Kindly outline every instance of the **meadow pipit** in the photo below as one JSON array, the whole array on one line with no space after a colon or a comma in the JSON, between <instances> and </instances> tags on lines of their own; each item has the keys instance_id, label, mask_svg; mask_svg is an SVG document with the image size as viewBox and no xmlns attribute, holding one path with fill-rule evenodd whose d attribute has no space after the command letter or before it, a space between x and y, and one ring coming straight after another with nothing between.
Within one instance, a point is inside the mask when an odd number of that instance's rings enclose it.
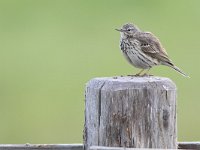
<instances>
[{"instance_id":1,"label":"meadow pipit","mask_svg":"<svg viewBox=\"0 0 200 150\"><path fill-rule=\"evenodd\" d=\"M175 66L169 58L165 50L162 46L158 38L153 35L152 33L148 32L144 32L140 30L137 26L131 23L126 23L128 24L123 25L121 29L115 29L120 32L121 36L120 41L120 47L124 56L130 64L137 68L141 68L143 70L136 74L136 75L140 76L142 72L146 69L147 69L147 71L144 75L154 66L159 65L163 65L168 66L172 68L181 74L186 77L188 77L188 75L187 75L176 66Z\"/></svg>"}]
</instances>

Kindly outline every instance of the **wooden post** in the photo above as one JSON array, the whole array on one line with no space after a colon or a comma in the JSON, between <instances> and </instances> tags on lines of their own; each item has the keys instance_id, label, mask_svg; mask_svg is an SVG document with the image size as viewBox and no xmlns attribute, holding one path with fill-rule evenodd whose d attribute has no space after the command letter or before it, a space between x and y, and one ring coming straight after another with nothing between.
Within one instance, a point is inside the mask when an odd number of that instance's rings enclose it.
<instances>
[{"instance_id":1,"label":"wooden post","mask_svg":"<svg viewBox=\"0 0 200 150\"><path fill-rule=\"evenodd\" d=\"M176 86L169 78L151 77L115 77L95 78L89 81L86 86L85 97L85 116L84 139L84 146L86 150L91 146L125 147L140 148L148 148L177 149L177 138L176 115Z\"/></svg>"}]
</instances>

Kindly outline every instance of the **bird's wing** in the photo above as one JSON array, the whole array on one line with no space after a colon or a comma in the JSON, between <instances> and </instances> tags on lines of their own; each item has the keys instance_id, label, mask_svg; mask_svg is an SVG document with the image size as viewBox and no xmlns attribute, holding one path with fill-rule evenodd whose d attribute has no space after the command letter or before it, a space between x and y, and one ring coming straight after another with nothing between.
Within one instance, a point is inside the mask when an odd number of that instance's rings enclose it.
<instances>
[{"instance_id":1,"label":"bird's wing","mask_svg":"<svg viewBox=\"0 0 200 150\"><path fill-rule=\"evenodd\" d=\"M142 51L148 55L149 55L154 58L158 59L159 61L163 61L171 63L171 60L169 59L167 54L165 50L162 46L158 38L155 37L152 33L148 32L139 32L134 35L134 39L136 39L139 43Z\"/></svg>"}]
</instances>

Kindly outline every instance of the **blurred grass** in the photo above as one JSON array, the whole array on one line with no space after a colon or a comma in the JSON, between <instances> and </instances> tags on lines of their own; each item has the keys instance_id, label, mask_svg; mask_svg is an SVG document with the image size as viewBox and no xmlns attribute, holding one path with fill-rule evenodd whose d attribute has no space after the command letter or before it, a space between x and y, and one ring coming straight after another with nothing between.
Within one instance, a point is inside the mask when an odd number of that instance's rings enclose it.
<instances>
[{"instance_id":1,"label":"blurred grass","mask_svg":"<svg viewBox=\"0 0 200 150\"><path fill-rule=\"evenodd\" d=\"M199 63L200 47L199 43L200 9L199 10L200 1L196 0L186 1L173 1L143 0L139 1L133 0L122 1L106 0L97 1L87 0L88 1L59 0L55 1L51 0L0 0L0 116L1 120L0 129L0 143L73 143L82 142L82 132L84 117L84 87L86 82L93 77L122 75L136 73L138 70L129 65L122 56L119 49L119 34L114 29L119 27L126 22L133 22L138 25L141 29L153 32L161 41L171 58L177 65L190 75L190 79L185 78L180 75L171 69L166 67L155 67L151 71L154 75L170 77L177 84L178 90L178 137L179 141L200 141L199 129L200 123L199 115L200 111L199 107L200 103L198 99L199 85L199 78L200 72L198 68Z\"/></svg>"}]
</instances>

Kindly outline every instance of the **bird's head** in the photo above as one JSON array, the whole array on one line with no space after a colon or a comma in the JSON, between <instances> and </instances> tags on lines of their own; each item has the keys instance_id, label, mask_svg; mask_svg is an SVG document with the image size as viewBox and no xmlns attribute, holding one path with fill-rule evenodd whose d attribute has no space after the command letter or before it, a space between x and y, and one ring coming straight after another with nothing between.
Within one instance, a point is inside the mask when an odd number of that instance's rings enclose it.
<instances>
[{"instance_id":1,"label":"bird's head","mask_svg":"<svg viewBox=\"0 0 200 150\"><path fill-rule=\"evenodd\" d=\"M121 33L121 36L126 37L132 36L133 35L137 32L141 30L138 28L138 27L131 23L126 23L128 24L123 25L121 29L115 29Z\"/></svg>"}]
</instances>

